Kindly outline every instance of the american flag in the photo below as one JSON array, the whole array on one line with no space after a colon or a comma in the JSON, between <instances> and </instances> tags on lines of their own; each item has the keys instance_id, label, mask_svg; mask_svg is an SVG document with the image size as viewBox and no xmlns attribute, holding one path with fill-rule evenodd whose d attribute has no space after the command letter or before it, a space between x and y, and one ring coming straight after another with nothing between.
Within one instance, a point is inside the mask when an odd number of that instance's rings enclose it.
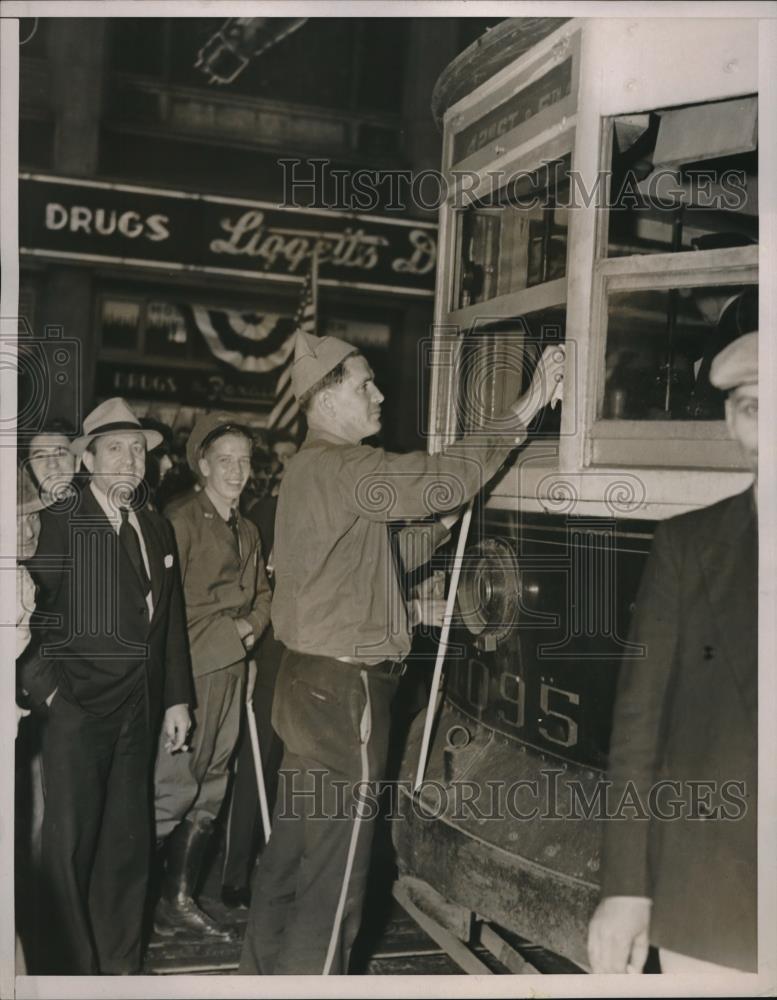
<instances>
[{"instance_id":1,"label":"american flag","mask_svg":"<svg viewBox=\"0 0 777 1000\"><path fill-rule=\"evenodd\" d=\"M299 408L291 387L291 369L294 359L293 349L278 379L276 391L276 403L268 419L268 427L273 428L289 427L299 417ZM295 333L300 330L311 335L317 335L317 297L318 259L315 251L311 258L309 270L304 280L299 304L295 317Z\"/></svg>"}]
</instances>

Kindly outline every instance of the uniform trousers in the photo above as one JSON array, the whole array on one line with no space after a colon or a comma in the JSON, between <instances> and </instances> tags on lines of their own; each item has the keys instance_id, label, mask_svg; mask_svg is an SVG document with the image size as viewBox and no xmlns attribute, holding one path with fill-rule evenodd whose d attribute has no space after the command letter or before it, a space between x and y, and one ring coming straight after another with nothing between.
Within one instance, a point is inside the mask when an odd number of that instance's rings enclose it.
<instances>
[{"instance_id":1,"label":"uniform trousers","mask_svg":"<svg viewBox=\"0 0 777 1000\"><path fill-rule=\"evenodd\" d=\"M151 841L150 808L150 769L152 737L145 677L139 687L125 703L108 715L93 716L58 692L50 707L43 737L43 771L45 786L45 806L42 835L43 886L49 900L51 925L47 930L49 958L45 972L52 974L125 974L139 971L143 910L147 887Z\"/></svg>"},{"instance_id":2,"label":"uniform trousers","mask_svg":"<svg viewBox=\"0 0 777 1000\"><path fill-rule=\"evenodd\" d=\"M271 837L258 863L252 884L251 907L239 970L240 974L347 974L352 946L360 925L375 820L378 813L377 796L366 792L368 783L377 783L384 777L389 734L391 705L398 679L326 657L307 655L285 650L278 678L273 708L273 725L285 744Z\"/></svg>"},{"instance_id":3,"label":"uniform trousers","mask_svg":"<svg viewBox=\"0 0 777 1000\"><path fill-rule=\"evenodd\" d=\"M170 754L164 749L165 734L160 735L155 772L155 818L157 839L166 838L185 817L196 825L205 819L215 820L223 803L229 776L229 764L238 738L245 673L245 661L240 661L225 668L194 678L196 704L190 751Z\"/></svg>"}]
</instances>

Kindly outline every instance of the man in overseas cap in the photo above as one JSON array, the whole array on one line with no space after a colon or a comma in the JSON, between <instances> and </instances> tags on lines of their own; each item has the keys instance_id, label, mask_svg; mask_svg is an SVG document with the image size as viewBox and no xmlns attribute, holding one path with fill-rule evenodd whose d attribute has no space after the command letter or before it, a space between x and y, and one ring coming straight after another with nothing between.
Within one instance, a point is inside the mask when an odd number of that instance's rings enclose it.
<instances>
[{"instance_id":1,"label":"man in overseas cap","mask_svg":"<svg viewBox=\"0 0 777 1000\"><path fill-rule=\"evenodd\" d=\"M165 877L155 920L158 932L170 934L181 928L213 936L232 936L195 903L198 880L227 787L228 767L238 737L248 654L269 623L270 595L257 528L239 513L238 504L249 475L253 442L250 430L228 413L214 412L197 419L186 445L187 461L204 487L191 494L169 513L179 552L196 699L194 744L190 753L168 754L160 742L155 775L155 804L157 841L167 840Z\"/></svg>"},{"instance_id":2,"label":"man in overseas cap","mask_svg":"<svg viewBox=\"0 0 777 1000\"><path fill-rule=\"evenodd\" d=\"M244 974L345 974L361 917L373 829L369 813L354 795L354 783L381 780L386 764L391 702L411 646L411 630L421 614L403 598L389 529L392 522L411 521L395 538L405 573L427 562L458 516L456 511L493 477L513 449L526 439L525 426L550 399L563 375L564 352L560 345L546 350L527 394L516 402L502 436L468 438L439 455L393 454L361 442L380 431L382 397L366 359L352 346L334 337L318 338L299 332L290 378L310 431L300 451L289 461L279 492L273 560L276 580L272 609L274 632L285 647L273 705L273 725L285 746L272 833L253 880L251 909L239 971Z\"/></svg>"},{"instance_id":3,"label":"man in overseas cap","mask_svg":"<svg viewBox=\"0 0 777 1000\"><path fill-rule=\"evenodd\" d=\"M756 494L758 463L758 335L754 332L739 336L712 360L710 383L728 393L725 409L729 433L739 444L755 482L746 491L711 506L664 521L658 526L637 599L629 642L644 646L644 657L625 660L621 667L610 750L611 803L618 803L630 786L651 815L633 819L633 811L603 823L602 899L589 927L589 953L593 972L641 972L650 943L658 948L663 972L710 973L731 970L757 972L757 618L758 532ZM667 784L663 798L655 793Z\"/></svg>"},{"instance_id":4,"label":"man in overseas cap","mask_svg":"<svg viewBox=\"0 0 777 1000\"><path fill-rule=\"evenodd\" d=\"M147 448L158 444L158 433L144 430L125 400L116 397L100 404L83 421L83 433L70 446L90 473L90 482L73 497L74 503L48 513L42 524L37 554L29 566L39 588L38 607L43 621L21 663L20 676L34 709L46 718L43 736L43 769L46 793L42 838L42 859L52 927L46 939L50 967L34 971L82 975L136 973L140 970L142 925L148 878L150 815L150 767L160 720L171 750L182 747L189 724L191 687L181 586L172 529L159 515L143 507L142 484Z\"/></svg>"}]
</instances>

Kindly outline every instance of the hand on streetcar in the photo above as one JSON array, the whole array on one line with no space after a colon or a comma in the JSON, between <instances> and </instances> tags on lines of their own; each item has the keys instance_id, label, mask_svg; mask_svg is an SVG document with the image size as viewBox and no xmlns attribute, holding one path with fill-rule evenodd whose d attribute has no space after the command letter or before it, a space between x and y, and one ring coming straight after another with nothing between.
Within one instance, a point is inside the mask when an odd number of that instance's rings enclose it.
<instances>
[{"instance_id":1,"label":"hand on streetcar","mask_svg":"<svg viewBox=\"0 0 777 1000\"><path fill-rule=\"evenodd\" d=\"M535 370L528 391L513 404L510 411L519 417L524 425L528 425L538 411L549 403L555 404L562 396L562 390L566 355L564 345L557 344L546 347Z\"/></svg>"}]
</instances>

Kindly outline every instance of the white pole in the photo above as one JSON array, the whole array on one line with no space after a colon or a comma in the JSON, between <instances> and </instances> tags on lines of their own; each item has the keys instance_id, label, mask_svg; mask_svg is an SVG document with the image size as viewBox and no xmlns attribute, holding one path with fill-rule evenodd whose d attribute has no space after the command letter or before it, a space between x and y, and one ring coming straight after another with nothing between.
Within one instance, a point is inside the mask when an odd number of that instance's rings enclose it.
<instances>
[{"instance_id":1,"label":"white pole","mask_svg":"<svg viewBox=\"0 0 777 1000\"><path fill-rule=\"evenodd\" d=\"M414 792L417 792L424 779L431 736L442 675L442 669L447 649L454 608L463 561L464 551L466 545L474 504L474 498L469 502L462 519L454 563L435 665L425 723L414 788Z\"/></svg>"},{"instance_id":2,"label":"white pole","mask_svg":"<svg viewBox=\"0 0 777 1000\"><path fill-rule=\"evenodd\" d=\"M246 703L248 725L258 790L261 816L265 842L269 841L271 830L270 818L269 813L258 734L254 710L251 701L247 698Z\"/></svg>"}]
</instances>

